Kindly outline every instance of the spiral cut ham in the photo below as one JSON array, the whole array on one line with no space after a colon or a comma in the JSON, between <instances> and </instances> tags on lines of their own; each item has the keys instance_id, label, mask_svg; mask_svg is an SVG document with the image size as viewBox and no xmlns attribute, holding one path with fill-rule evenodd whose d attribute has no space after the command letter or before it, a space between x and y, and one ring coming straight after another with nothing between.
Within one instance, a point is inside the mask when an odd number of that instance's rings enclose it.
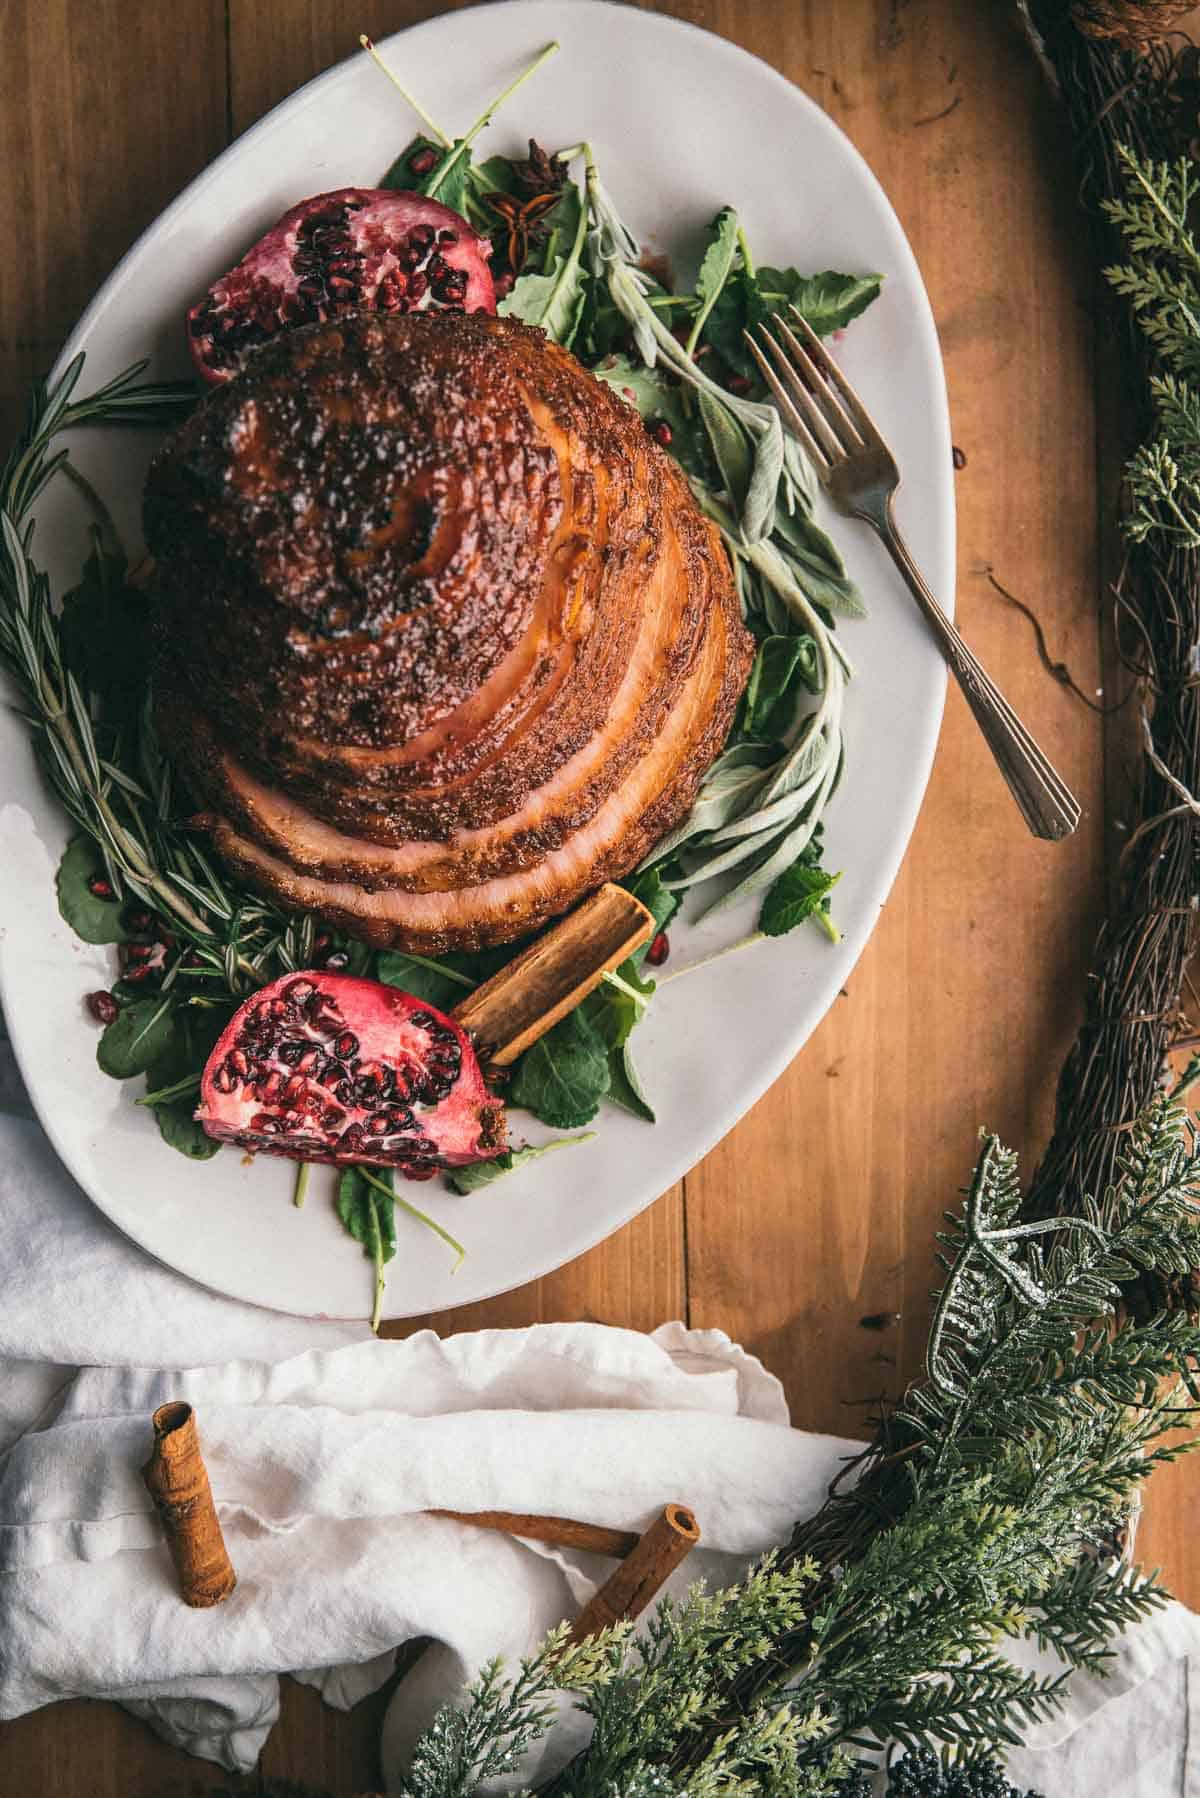
<instances>
[{"instance_id":1,"label":"spiral cut ham","mask_svg":"<svg viewBox=\"0 0 1200 1798\"><path fill-rule=\"evenodd\" d=\"M753 654L726 555L714 527L700 514L677 467L648 436L636 412L539 332L507 319L412 314L389 318L360 314L283 333L175 433L152 466L146 493L146 537L158 564L153 648L156 723L223 860L251 887L373 942L430 954L523 936L602 883L627 873L684 815L727 733Z\"/></svg>"}]
</instances>

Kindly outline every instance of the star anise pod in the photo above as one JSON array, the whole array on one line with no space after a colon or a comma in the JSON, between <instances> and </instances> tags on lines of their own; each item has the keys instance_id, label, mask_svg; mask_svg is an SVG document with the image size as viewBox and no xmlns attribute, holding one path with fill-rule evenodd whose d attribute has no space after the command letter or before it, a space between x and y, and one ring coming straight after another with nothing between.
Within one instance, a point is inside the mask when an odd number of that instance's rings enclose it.
<instances>
[{"instance_id":1,"label":"star anise pod","mask_svg":"<svg viewBox=\"0 0 1200 1798\"><path fill-rule=\"evenodd\" d=\"M518 188L525 196L539 196L544 194L561 192L567 180L567 168L565 164L556 162L532 137L529 141L529 156L527 160L514 162L513 169Z\"/></svg>"},{"instance_id":2,"label":"star anise pod","mask_svg":"<svg viewBox=\"0 0 1200 1798\"><path fill-rule=\"evenodd\" d=\"M497 192L485 195L485 203L503 222L506 232L505 261L513 276L520 273L528 257L531 243L543 232L545 216L558 204L559 193L552 191L523 200Z\"/></svg>"}]
</instances>

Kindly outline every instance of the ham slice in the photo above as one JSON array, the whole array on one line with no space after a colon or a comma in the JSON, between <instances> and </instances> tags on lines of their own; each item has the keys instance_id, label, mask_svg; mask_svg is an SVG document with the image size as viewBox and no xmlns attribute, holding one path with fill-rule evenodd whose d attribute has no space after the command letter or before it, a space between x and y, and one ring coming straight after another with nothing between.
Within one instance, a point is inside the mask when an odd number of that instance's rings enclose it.
<instances>
[{"instance_id":1,"label":"ham slice","mask_svg":"<svg viewBox=\"0 0 1200 1798\"><path fill-rule=\"evenodd\" d=\"M157 725L199 807L218 854L254 888L375 942L431 953L520 937L606 880L627 873L684 814L727 733L752 655L725 551L673 463L649 437L636 414L555 344L512 320L417 313L392 318L353 316L279 336L179 430L154 463L146 491L147 538L157 562L154 674Z\"/></svg>"}]
</instances>

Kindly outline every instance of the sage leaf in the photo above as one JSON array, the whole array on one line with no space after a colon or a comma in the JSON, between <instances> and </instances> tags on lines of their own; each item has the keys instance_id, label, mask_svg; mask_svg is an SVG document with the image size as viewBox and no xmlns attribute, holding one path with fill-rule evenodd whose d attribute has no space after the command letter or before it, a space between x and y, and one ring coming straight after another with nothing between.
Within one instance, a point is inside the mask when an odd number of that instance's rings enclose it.
<instances>
[{"instance_id":1,"label":"sage leaf","mask_svg":"<svg viewBox=\"0 0 1200 1798\"><path fill-rule=\"evenodd\" d=\"M448 1176L448 1183L455 1192L464 1196L478 1190L548 1154L567 1147L582 1144L594 1139L596 1133L591 1131L568 1137L562 1137L540 1145L528 1145L507 1151L492 1160L453 1170Z\"/></svg>"},{"instance_id":2,"label":"sage leaf","mask_svg":"<svg viewBox=\"0 0 1200 1798\"><path fill-rule=\"evenodd\" d=\"M746 504L751 485L755 457L742 426L726 406L702 389L698 396L700 412L725 491L734 510L741 515ZM772 512L775 504L774 491L771 500Z\"/></svg>"},{"instance_id":3,"label":"sage leaf","mask_svg":"<svg viewBox=\"0 0 1200 1798\"><path fill-rule=\"evenodd\" d=\"M741 525L744 538L751 545L769 534L776 512L780 483L784 467L784 433L779 415L772 411L768 424L759 435L754 458L753 472L742 510Z\"/></svg>"},{"instance_id":4,"label":"sage leaf","mask_svg":"<svg viewBox=\"0 0 1200 1798\"><path fill-rule=\"evenodd\" d=\"M520 1058L508 1093L512 1104L527 1109L556 1129L577 1129L593 1120L611 1083L607 1044L588 1015L587 1001L559 1022Z\"/></svg>"},{"instance_id":5,"label":"sage leaf","mask_svg":"<svg viewBox=\"0 0 1200 1798\"><path fill-rule=\"evenodd\" d=\"M56 888L60 915L83 941L97 946L124 942L128 934L121 923L121 906L117 901L98 898L89 890L88 881L98 873L103 873L103 866L92 838L81 835L72 839L65 850L56 874Z\"/></svg>"},{"instance_id":6,"label":"sage leaf","mask_svg":"<svg viewBox=\"0 0 1200 1798\"><path fill-rule=\"evenodd\" d=\"M124 1080L146 1072L167 1050L178 1027L171 997L158 995L137 1001L125 1007L101 1035L97 1048L97 1061L102 1071L114 1078Z\"/></svg>"},{"instance_id":7,"label":"sage leaf","mask_svg":"<svg viewBox=\"0 0 1200 1798\"><path fill-rule=\"evenodd\" d=\"M787 563L793 577L813 603L825 606L830 612L853 618L866 617L866 608L856 584L847 576L842 558L828 535L811 516L798 511L788 515L780 506L775 519L776 547Z\"/></svg>"},{"instance_id":8,"label":"sage leaf","mask_svg":"<svg viewBox=\"0 0 1200 1798\"><path fill-rule=\"evenodd\" d=\"M839 874L829 875L821 866L810 866L798 861L777 878L765 896L760 914L759 927L766 935L774 937L786 934L813 916L823 905L832 889L840 878Z\"/></svg>"}]
</instances>

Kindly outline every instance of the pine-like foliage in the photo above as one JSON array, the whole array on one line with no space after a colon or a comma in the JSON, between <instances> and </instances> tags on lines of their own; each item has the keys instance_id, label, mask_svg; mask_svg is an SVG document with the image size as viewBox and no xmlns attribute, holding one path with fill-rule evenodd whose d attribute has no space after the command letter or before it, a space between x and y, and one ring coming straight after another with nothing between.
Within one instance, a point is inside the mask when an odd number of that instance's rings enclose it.
<instances>
[{"instance_id":1,"label":"pine-like foliage","mask_svg":"<svg viewBox=\"0 0 1200 1798\"><path fill-rule=\"evenodd\" d=\"M1058 1707L1072 1669L1102 1671L1116 1635L1164 1599L1153 1578L1129 1574L1110 1547L1149 1470L1183 1451L1163 1436L1199 1406L1200 1329L1180 1312L1136 1322L1119 1313L1121 1283L1150 1268L1169 1273L1196 1264L1200 1161L1196 1132L1181 1109L1163 1099L1132 1135L1115 1186L1073 1218L1022 1224L1015 1157L988 1137L964 1203L939 1239L945 1282L937 1296L923 1382L911 1390L860 1467L858 1482L798 1529L787 1555L766 1561L737 1589L661 1606L643 1633L621 1629L567 1654L558 1635L509 1683L489 1667L461 1711L444 1711L420 1746L407 1789L411 1798L465 1798L480 1779L515 1767L549 1724L551 1690L568 1687L595 1723L591 1745L552 1785L555 1798L824 1798L851 1774L852 1754L896 1741L914 1752L933 1744L976 1771L975 1786L987 1792L986 1757ZM1002 1654L1004 1638L1029 1637L1055 1653L1060 1671L1041 1677L1020 1672Z\"/></svg>"},{"instance_id":2,"label":"pine-like foliage","mask_svg":"<svg viewBox=\"0 0 1200 1798\"><path fill-rule=\"evenodd\" d=\"M1200 172L1188 157L1172 163L1143 160L1123 144L1116 149L1126 182L1124 197L1103 203L1128 245L1128 261L1105 271L1112 285L1128 300L1159 361L1160 371L1149 380L1159 428L1157 436L1137 452L1127 469L1131 501L1124 528L1135 542L1159 531L1190 548L1200 548L1200 306L1200 248L1190 222L1200 184Z\"/></svg>"}]
</instances>

